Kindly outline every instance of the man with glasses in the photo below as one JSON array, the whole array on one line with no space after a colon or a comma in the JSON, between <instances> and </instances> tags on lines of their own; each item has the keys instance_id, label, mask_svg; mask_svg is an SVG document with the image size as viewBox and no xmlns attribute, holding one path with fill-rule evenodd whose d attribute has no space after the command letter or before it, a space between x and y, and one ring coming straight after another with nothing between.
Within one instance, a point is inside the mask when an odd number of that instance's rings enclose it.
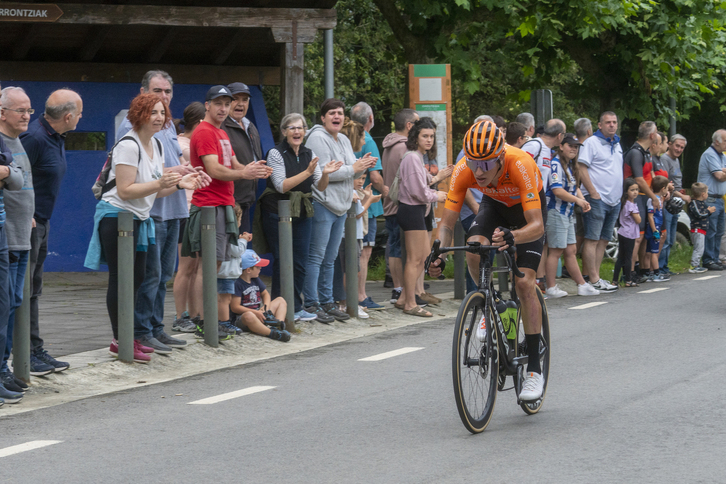
<instances>
[{"instance_id":1,"label":"man with glasses","mask_svg":"<svg viewBox=\"0 0 726 484\"><path fill-rule=\"evenodd\" d=\"M542 396L544 381L540 371L539 342L541 327L541 313L535 285L536 272L540 262L544 243L544 233L546 217L546 204L541 173L536 163L530 155L520 149L507 145L500 130L491 121L482 121L469 128L464 140L464 158L458 162L452 175L444 211L439 228L439 238L443 246L449 246L453 239L454 225L463 204L468 189L475 188L483 193L479 209L467 235L467 242L478 242L484 245L497 245L503 250L509 247L516 247L517 263L524 276L515 280L516 290L520 300L528 355L528 368L520 398L523 401L535 401ZM467 263L469 271L475 280L479 279L479 256L467 252ZM434 278L441 274L445 254L432 263L428 273Z\"/></svg>"}]
</instances>

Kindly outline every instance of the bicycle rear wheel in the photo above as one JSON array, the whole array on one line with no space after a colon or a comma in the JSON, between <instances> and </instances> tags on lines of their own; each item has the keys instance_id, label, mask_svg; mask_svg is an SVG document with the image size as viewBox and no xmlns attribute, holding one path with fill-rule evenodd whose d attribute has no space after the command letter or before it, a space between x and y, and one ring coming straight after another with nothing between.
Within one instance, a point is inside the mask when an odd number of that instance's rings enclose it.
<instances>
[{"instance_id":1,"label":"bicycle rear wheel","mask_svg":"<svg viewBox=\"0 0 726 484\"><path fill-rule=\"evenodd\" d=\"M495 403L497 391L497 382L499 370L497 344L497 334L491 315L491 308L485 308L485 298L480 292L468 293L463 301L456 319L452 355L452 372L456 405L463 424L472 433L482 432L490 421ZM485 310L486 311L487 331L486 341L480 342L476 335L476 328Z\"/></svg>"},{"instance_id":2,"label":"bicycle rear wheel","mask_svg":"<svg viewBox=\"0 0 726 484\"><path fill-rule=\"evenodd\" d=\"M538 286L536 289L539 302L541 306L542 322L540 336L539 355L540 353L540 364L544 381L544 386L542 396L537 400L533 402L521 402L520 405L524 412L530 415L538 413L542 406L547 390L550 361L550 337L548 313L544 298ZM527 350L524 335L524 330L522 322L520 320L518 338L520 354L527 354Z\"/></svg>"}]
</instances>

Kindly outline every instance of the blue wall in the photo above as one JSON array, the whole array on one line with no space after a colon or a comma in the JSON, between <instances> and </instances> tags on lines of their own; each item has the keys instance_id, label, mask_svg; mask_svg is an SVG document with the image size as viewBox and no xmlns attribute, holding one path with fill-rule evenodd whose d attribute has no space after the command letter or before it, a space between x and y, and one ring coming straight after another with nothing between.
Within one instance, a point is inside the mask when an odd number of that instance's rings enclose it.
<instances>
[{"instance_id":1,"label":"blue wall","mask_svg":"<svg viewBox=\"0 0 726 484\"><path fill-rule=\"evenodd\" d=\"M84 101L83 116L76 131L106 132L107 147L105 151L67 151L68 167L51 221L48 257L45 264L45 272L74 272L87 271L83 263L93 227L93 216L97 202L90 190L107 156L107 150L113 146L115 134L114 118L119 111L128 108L131 101L139 92L140 85L128 83L79 83L25 82L5 82L2 87L17 86L25 89L36 112L33 119L42 114L45 101L50 93L56 89L67 87L79 93ZM250 108L247 117L258 127L264 153L274 145L261 90L256 86L250 86L251 92ZM206 92L210 86L176 84L170 108L174 117L180 118L185 107L193 101L203 102Z\"/></svg>"}]
</instances>

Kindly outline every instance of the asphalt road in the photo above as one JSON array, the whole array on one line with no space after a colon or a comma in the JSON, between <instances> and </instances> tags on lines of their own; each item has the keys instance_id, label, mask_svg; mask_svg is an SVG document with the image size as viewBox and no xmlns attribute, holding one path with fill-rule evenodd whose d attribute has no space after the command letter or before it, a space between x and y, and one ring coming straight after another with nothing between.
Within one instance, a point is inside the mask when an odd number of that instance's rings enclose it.
<instances>
[{"instance_id":1,"label":"asphalt road","mask_svg":"<svg viewBox=\"0 0 726 484\"><path fill-rule=\"evenodd\" d=\"M681 275L669 282L645 285L596 298L571 297L549 302L552 337L552 363L547 397L540 414L527 417L516 404L513 392L500 392L491 425L483 434L471 435L462 427L454 405L450 369L453 320L425 323L324 348L177 381L79 401L0 420L0 463L3 482L304 482L308 483L581 482L726 482L723 450L726 445L723 416L726 333L724 326L726 277L697 281L697 276ZM209 404L189 404L200 400L254 387L260 391ZM377 361L358 360L403 348L411 351ZM570 309L589 302L607 302L587 309ZM29 450L38 440L58 442Z\"/></svg>"}]
</instances>

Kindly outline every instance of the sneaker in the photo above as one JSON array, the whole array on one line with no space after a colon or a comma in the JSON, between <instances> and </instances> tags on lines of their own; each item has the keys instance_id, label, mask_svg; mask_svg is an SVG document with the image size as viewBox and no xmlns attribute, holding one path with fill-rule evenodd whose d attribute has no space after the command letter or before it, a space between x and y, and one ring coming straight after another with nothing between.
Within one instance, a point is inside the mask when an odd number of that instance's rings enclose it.
<instances>
[{"instance_id":1,"label":"sneaker","mask_svg":"<svg viewBox=\"0 0 726 484\"><path fill-rule=\"evenodd\" d=\"M689 273L698 274L706 272L708 270L703 267L699 266L697 267L691 266L688 270Z\"/></svg>"},{"instance_id":2,"label":"sneaker","mask_svg":"<svg viewBox=\"0 0 726 484\"><path fill-rule=\"evenodd\" d=\"M186 333L193 333L196 329L196 323L190 318L186 317L182 317L175 320L172 324L172 330L174 331Z\"/></svg>"},{"instance_id":3,"label":"sneaker","mask_svg":"<svg viewBox=\"0 0 726 484\"><path fill-rule=\"evenodd\" d=\"M476 334L476 338L481 342L485 342L487 335L486 320L484 315L482 315L480 320L477 326Z\"/></svg>"},{"instance_id":4,"label":"sneaker","mask_svg":"<svg viewBox=\"0 0 726 484\"><path fill-rule=\"evenodd\" d=\"M335 303L328 303L322 305L322 309L330 316L339 321L345 321L351 318L347 313L340 310Z\"/></svg>"},{"instance_id":5,"label":"sneaker","mask_svg":"<svg viewBox=\"0 0 726 484\"><path fill-rule=\"evenodd\" d=\"M427 292L423 292L423 293L419 295L420 299L429 304L435 305L440 303L443 301L442 300Z\"/></svg>"},{"instance_id":6,"label":"sneaker","mask_svg":"<svg viewBox=\"0 0 726 484\"><path fill-rule=\"evenodd\" d=\"M602 293L608 293L616 291L618 288L617 286L613 285L602 279L599 279L596 283L592 284L593 287Z\"/></svg>"},{"instance_id":7,"label":"sneaker","mask_svg":"<svg viewBox=\"0 0 726 484\"><path fill-rule=\"evenodd\" d=\"M402 289L393 289L392 292L392 294L390 302L391 304L395 304L398 300L400 297L402 293Z\"/></svg>"},{"instance_id":8,"label":"sneaker","mask_svg":"<svg viewBox=\"0 0 726 484\"><path fill-rule=\"evenodd\" d=\"M600 291L589 284L585 283L586 284L578 284L577 292L578 296L590 296L599 295Z\"/></svg>"},{"instance_id":9,"label":"sneaker","mask_svg":"<svg viewBox=\"0 0 726 484\"><path fill-rule=\"evenodd\" d=\"M53 367L55 372L61 372L69 368L70 365L68 363L59 361L50 356L47 351L42 348L34 351L35 356L41 361Z\"/></svg>"},{"instance_id":10,"label":"sneaker","mask_svg":"<svg viewBox=\"0 0 726 484\"><path fill-rule=\"evenodd\" d=\"M224 329L225 334L240 335L244 332L242 329L234 325L229 321L219 321L219 329L218 331L221 335L221 330Z\"/></svg>"},{"instance_id":11,"label":"sneaker","mask_svg":"<svg viewBox=\"0 0 726 484\"><path fill-rule=\"evenodd\" d=\"M157 353L162 354L172 354L172 348L162 343L152 336L144 336L137 339L138 344L152 349Z\"/></svg>"},{"instance_id":12,"label":"sneaker","mask_svg":"<svg viewBox=\"0 0 726 484\"><path fill-rule=\"evenodd\" d=\"M228 340L233 338L233 335L229 333L227 329L220 325L218 327L218 340L223 341ZM195 338L203 339L205 335L204 334L204 321L200 320L196 330L194 334Z\"/></svg>"},{"instance_id":13,"label":"sneaker","mask_svg":"<svg viewBox=\"0 0 726 484\"><path fill-rule=\"evenodd\" d=\"M660 274L655 274L651 282L664 282L670 280L670 278L671 277Z\"/></svg>"},{"instance_id":14,"label":"sneaker","mask_svg":"<svg viewBox=\"0 0 726 484\"><path fill-rule=\"evenodd\" d=\"M316 319L316 315L308 312L303 309L295 313L294 312L294 317L295 321L311 321Z\"/></svg>"},{"instance_id":15,"label":"sneaker","mask_svg":"<svg viewBox=\"0 0 726 484\"><path fill-rule=\"evenodd\" d=\"M724 267L720 264L716 262L710 262L702 265L704 267L710 271L720 271L724 270Z\"/></svg>"},{"instance_id":16,"label":"sneaker","mask_svg":"<svg viewBox=\"0 0 726 484\"><path fill-rule=\"evenodd\" d=\"M24 395L22 392L17 392L11 391L4 386L5 385L0 384L0 399L4 400L4 403L12 404L19 403L22 399Z\"/></svg>"},{"instance_id":17,"label":"sneaker","mask_svg":"<svg viewBox=\"0 0 726 484\"><path fill-rule=\"evenodd\" d=\"M590 279L588 275L583 274L583 279L584 279L586 283L590 283Z\"/></svg>"},{"instance_id":18,"label":"sneaker","mask_svg":"<svg viewBox=\"0 0 726 484\"><path fill-rule=\"evenodd\" d=\"M646 275L645 281L646 283L650 282L654 282L655 275L654 273L649 271Z\"/></svg>"},{"instance_id":19,"label":"sneaker","mask_svg":"<svg viewBox=\"0 0 726 484\"><path fill-rule=\"evenodd\" d=\"M529 402L538 400L542 395L544 387L544 378L540 373L530 372L525 376L523 387L519 397L520 401Z\"/></svg>"},{"instance_id":20,"label":"sneaker","mask_svg":"<svg viewBox=\"0 0 726 484\"><path fill-rule=\"evenodd\" d=\"M416 304L421 307L423 307L422 308L427 306L429 303L421 298L419 295L417 295L415 296Z\"/></svg>"},{"instance_id":21,"label":"sneaker","mask_svg":"<svg viewBox=\"0 0 726 484\"><path fill-rule=\"evenodd\" d=\"M153 348L144 345L135 340L134 342L134 346L140 351L147 354L151 354L155 352Z\"/></svg>"},{"instance_id":22,"label":"sneaker","mask_svg":"<svg viewBox=\"0 0 726 484\"><path fill-rule=\"evenodd\" d=\"M21 391L25 392L28 388L28 384L22 380L16 378L12 372L10 372L11 375L15 384L16 385L21 388Z\"/></svg>"},{"instance_id":23,"label":"sneaker","mask_svg":"<svg viewBox=\"0 0 726 484\"><path fill-rule=\"evenodd\" d=\"M279 330L271 327L271 333L267 336L271 339L283 342L290 342L291 336L289 332L285 330Z\"/></svg>"},{"instance_id":24,"label":"sneaker","mask_svg":"<svg viewBox=\"0 0 726 484\"><path fill-rule=\"evenodd\" d=\"M635 277L635 282L639 284L642 284L648 282L649 276L646 274L640 274L636 276Z\"/></svg>"},{"instance_id":25,"label":"sneaker","mask_svg":"<svg viewBox=\"0 0 726 484\"><path fill-rule=\"evenodd\" d=\"M7 371L0 372L0 384L4 386L8 390L12 392L20 393L24 393L25 389L16 384L14 376L9 370L5 370Z\"/></svg>"},{"instance_id":26,"label":"sneaker","mask_svg":"<svg viewBox=\"0 0 726 484\"><path fill-rule=\"evenodd\" d=\"M134 362L144 364L148 363L151 359L150 354L145 352L141 350L142 345L138 344L139 343L134 339L134 349L133 358ZM113 356L118 357L118 341L113 339L109 348L109 351Z\"/></svg>"},{"instance_id":27,"label":"sneaker","mask_svg":"<svg viewBox=\"0 0 726 484\"><path fill-rule=\"evenodd\" d=\"M359 306L361 306L368 310L381 310L385 309L384 306L378 304L373 301L370 296L364 299L364 300L359 302Z\"/></svg>"},{"instance_id":28,"label":"sneaker","mask_svg":"<svg viewBox=\"0 0 726 484\"><path fill-rule=\"evenodd\" d=\"M177 348L186 346L187 342L183 340L171 337L163 331L154 337L161 343L173 348Z\"/></svg>"},{"instance_id":29,"label":"sneaker","mask_svg":"<svg viewBox=\"0 0 726 484\"><path fill-rule=\"evenodd\" d=\"M30 375L35 376L41 376L46 375L54 371L54 367L46 363L38 358L35 354L31 352L30 359Z\"/></svg>"},{"instance_id":30,"label":"sneaker","mask_svg":"<svg viewBox=\"0 0 726 484\"><path fill-rule=\"evenodd\" d=\"M317 321L322 323L329 324L336 320L335 318L327 314L328 313L318 305L313 306L305 307L305 311L315 315Z\"/></svg>"},{"instance_id":31,"label":"sneaker","mask_svg":"<svg viewBox=\"0 0 726 484\"><path fill-rule=\"evenodd\" d=\"M368 313L364 310L365 308L361 306L358 306L358 318L361 319L367 319L370 317Z\"/></svg>"},{"instance_id":32,"label":"sneaker","mask_svg":"<svg viewBox=\"0 0 726 484\"><path fill-rule=\"evenodd\" d=\"M563 297L568 296L567 292L559 288L560 287L556 284L555 286L547 288L545 292L545 293L548 297L555 298L559 298Z\"/></svg>"}]
</instances>

